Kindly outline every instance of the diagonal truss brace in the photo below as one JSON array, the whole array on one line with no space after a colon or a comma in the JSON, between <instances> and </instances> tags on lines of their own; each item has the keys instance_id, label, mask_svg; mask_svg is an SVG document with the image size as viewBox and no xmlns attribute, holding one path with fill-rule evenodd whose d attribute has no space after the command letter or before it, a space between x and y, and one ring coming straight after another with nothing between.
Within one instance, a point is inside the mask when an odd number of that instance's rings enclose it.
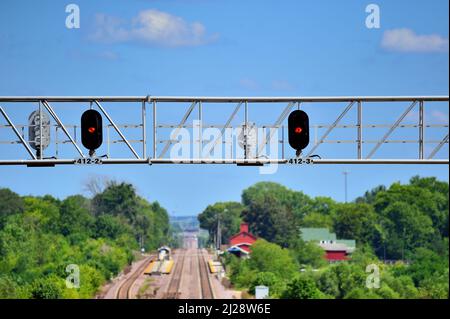
<instances>
[{"instance_id":1,"label":"diagonal truss brace","mask_svg":"<svg viewBox=\"0 0 450 319\"><path fill-rule=\"evenodd\" d=\"M375 146L370 152L367 157L367 159L369 159L373 156L380 146L381 146L400 124L403 120L415 106L418 102L414 101L405 111L397 120L383 137Z\"/></svg>"},{"instance_id":2,"label":"diagonal truss brace","mask_svg":"<svg viewBox=\"0 0 450 319\"><path fill-rule=\"evenodd\" d=\"M355 101L351 101L344 110L334 122L328 129L321 138L319 142L311 149L306 157L310 157L313 153L319 146L320 144L324 143L324 141L332 131L338 124L341 120L353 106L356 102Z\"/></svg>"},{"instance_id":3,"label":"diagonal truss brace","mask_svg":"<svg viewBox=\"0 0 450 319\"><path fill-rule=\"evenodd\" d=\"M257 154L258 159L260 157L263 150L264 146L268 144L272 138L278 128L290 112L295 102L289 102L288 104L280 115L276 122L275 122L269 130L269 135L266 139L266 135L262 142L259 146Z\"/></svg>"},{"instance_id":4,"label":"diagonal truss brace","mask_svg":"<svg viewBox=\"0 0 450 319\"><path fill-rule=\"evenodd\" d=\"M209 154L213 154L212 153L215 147L222 138L226 130L229 126L231 122L234 118L238 112L243 102L239 102L236 106L233 112L228 119L223 128L220 135L214 142L211 148L210 149ZM247 125L247 123L244 124Z\"/></svg>"},{"instance_id":5,"label":"diagonal truss brace","mask_svg":"<svg viewBox=\"0 0 450 319\"><path fill-rule=\"evenodd\" d=\"M137 159L141 159L140 158L139 156L130 143L125 137L121 131L106 111L102 106L97 100L94 100L94 102L102 112L116 131L132 152Z\"/></svg>"},{"instance_id":6,"label":"diagonal truss brace","mask_svg":"<svg viewBox=\"0 0 450 319\"><path fill-rule=\"evenodd\" d=\"M74 145L78 152L82 157L84 157L83 153L69 133L64 125L48 102L45 100L43 100L42 103L47 110L57 123L62 129L66 135L69 139L72 144Z\"/></svg>"},{"instance_id":7,"label":"diagonal truss brace","mask_svg":"<svg viewBox=\"0 0 450 319\"><path fill-rule=\"evenodd\" d=\"M176 130L173 135L177 136L182 127L185 123L194 109L198 102L194 100L184 115L182 119L178 125ZM168 141L165 145L165 146L160 155L159 158L163 158L163 157L168 150L171 144L171 141Z\"/></svg>"},{"instance_id":8,"label":"diagonal truss brace","mask_svg":"<svg viewBox=\"0 0 450 319\"><path fill-rule=\"evenodd\" d=\"M448 143L449 139L449 134L447 134L442 140L430 154L428 157L428 159L433 159L433 158L442 147L447 143Z\"/></svg>"},{"instance_id":9,"label":"diagonal truss brace","mask_svg":"<svg viewBox=\"0 0 450 319\"><path fill-rule=\"evenodd\" d=\"M21 135L7 114L1 106L0 107L0 111L6 120L13 130L16 135L24 146L33 159L35 160L37 159L35 155L28 144Z\"/></svg>"}]
</instances>

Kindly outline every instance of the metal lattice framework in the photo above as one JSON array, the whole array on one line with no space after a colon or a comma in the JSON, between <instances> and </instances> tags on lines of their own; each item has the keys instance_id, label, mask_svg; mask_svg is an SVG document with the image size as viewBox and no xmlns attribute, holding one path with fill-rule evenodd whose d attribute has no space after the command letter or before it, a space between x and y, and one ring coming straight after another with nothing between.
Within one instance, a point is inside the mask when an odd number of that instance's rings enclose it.
<instances>
[{"instance_id":1,"label":"metal lattice framework","mask_svg":"<svg viewBox=\"0 0 450 319\"><path fill-rule=\"evenodd\" d=\"M159 96L102 97L91 96L81 97L48 97L0 97L0 112L5 124L0 119L0 165L52 166L62 164L231 164L243 165L286 164L449 164L448 151L443 158L434 158L449 141L448 128L448 113L446 123L425 123L425 108L432 103L448 108L449 96L388 96L366 97L359 96L345 97L181 97ZM312 124L311 128L316 134L315 138L299 157L286 158L285 119L294 108L301 108L306 104L312 108L341 104L345 106L342 112L329 124ZM59 104L98 108L107 120L106 129L106 156L91 158L84 153L78 140L80 125L64 123L54 107ZM41 152L35 153L30 146L30 142L25 133L30 124L15 124L22 119L9 114L10 108L17 112L24 105L37 106L40 113L46 111L53 121L51 125L53 133L51 155ZM249 117L249 106L257 108L262 104L273 104L282 105L282 111L270 125L262 125L257 128L263 130L257 134L258 138L250 144L249 140L252 123ZM368 118L363 118L363 108L388 103L393 107L406 108L400 116L386 124L375 124ZM375 158L384 144L398 144L399 146L412 143L418 145L415 157L383 158ZM117 124L107 109L112 103L123 104L128 109L140 112L138 124ZM229 129L238 129L231 124L241 117L243 122L238 126L242 133L243 155L238 154L237 146L229 145L223 141ZM355 149L351 153L345 149L343 158L329 157L321 153L321 147L326 144L334 144L338 145L355 144ZM163 123L158 121L158 115L161 110L166 110L175 105L188 105L187 109L177 122L177 116L170 117L175 123ZM225 119L224 124L216 125L207 124L204 120L204 109L209 106L217 113L222 112L220 118ZM169 154L175 145L179 146L184 143L195 151L187 157L175 157ZM2 151L2 146L15 144L23 148L29 156L16 155L20 158L7 158L11 152ZM408 128L417 134L414 139L389 139L401 128ZM356 133L356 138L331 140L330 135L339 129L344 129ZM364 138L366 130L375 128L384 129L384 135L372 140ZM425 129L440 129L444 136L440 139L426 140ZM217 157L210 156L216 146L222 146L229 151L228 156ZM121 151L119 157L111 155L110 148L115 144L120 144L127 147L128 151ZM176 137L190 128L196 137L187 141L180 140ZM413 124L402 123L414 110L418 110L418 122ZM343 120L352 110L356 110L356 121L352 124L342 124ZM126 129L140 130L139 139L129 139L124 133ZM216 129L218 133L209 139L202 136L206 128ZM271 144L278 147L275 156L269 156L265 153ZM9 131L14 133L15 139L3 140L1 132ZM73 145L72 150L61 155L60 150L66 144ZM160 138L166 130L171 130L168 139ZM221 105L233 105L231 114ZM426 155L424 147L429 144L434 146ZM110 130L119 137L115 140L111 138ZM197 114L192 125L187 122L191 119ZM61 133L65 136L61 141L58 137ZM324 130L323 134L318 135L318 130ZM369 151L364 155L365 145ZM139 152L134 146L140 145ZM147 107L151 107L151 112L147 112ZM261 109L255 113L265 113ZM151 126L146 123L151 119ZM78 117L74 122L80 122ZM148 156L148 149L152 150Z\"/></svg>"}]
</instances>

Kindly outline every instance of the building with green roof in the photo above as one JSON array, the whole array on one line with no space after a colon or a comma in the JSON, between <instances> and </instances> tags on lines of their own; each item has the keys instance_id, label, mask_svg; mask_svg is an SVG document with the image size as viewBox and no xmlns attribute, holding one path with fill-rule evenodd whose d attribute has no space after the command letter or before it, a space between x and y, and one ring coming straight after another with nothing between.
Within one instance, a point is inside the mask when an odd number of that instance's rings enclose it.
<instances>
[{"instance_id":1,"label":"building with green roof","mask_svg":"<svg viewBox=\"0 0 450 319\"><path fill-rule=\"evenodd\" d=\"M355 251L356 247L356 241L352 239L337 239L336 233L332 233L326 228L300 228L300 235L302 239L306 242L315 242L326 251L326 258L330 261L334 261L347 260L349 255Z\"/></svg>"}]
</instances>

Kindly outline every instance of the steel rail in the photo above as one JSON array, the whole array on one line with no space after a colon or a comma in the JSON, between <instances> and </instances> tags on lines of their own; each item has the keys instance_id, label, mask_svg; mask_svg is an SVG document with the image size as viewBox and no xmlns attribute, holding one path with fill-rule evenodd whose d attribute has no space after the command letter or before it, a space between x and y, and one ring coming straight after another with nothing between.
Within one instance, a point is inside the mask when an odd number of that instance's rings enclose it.
<instances>
[{"instance_id":1,"label":"steel rail","mask_svg":"<svg viewBox=\"0 0 450 319\"><path fill-rule=\"evenodd\" d=\"M116 294L116 299L132 299L131 291L134 286L135 283L139 277L144 271L150 262L153 260L154 256L149 256L149 257L145 259L139 267L122 282L117 289Z\"/></svg>"},{"instance_id":2,"label":"steel rail","mask_svg":"<svg viewBox=\"0 0 450 319\"><path fill-rule=\"evenodd\" d=\"M210 279L208 269L205 258L204 259L204 254L202 249L200 249L198 253L199 275L201 295L202 300L203 299L214 299L214 293Z\"/></svg>"},{"instance_id":3,"label":"steel rail","mask_svg":"<svg viewBox=\"0 0 450 319\"><path fill-rule=\"evenodd\" d=\"M172 276L168 285L167 291L163 294L163 299L178 299L180 294L180 290L181 280L183 274L185 255L186 257L186 251L183 250L182 254L177 259L177 261L172 273Z\"/></svg>"}]
</instances>

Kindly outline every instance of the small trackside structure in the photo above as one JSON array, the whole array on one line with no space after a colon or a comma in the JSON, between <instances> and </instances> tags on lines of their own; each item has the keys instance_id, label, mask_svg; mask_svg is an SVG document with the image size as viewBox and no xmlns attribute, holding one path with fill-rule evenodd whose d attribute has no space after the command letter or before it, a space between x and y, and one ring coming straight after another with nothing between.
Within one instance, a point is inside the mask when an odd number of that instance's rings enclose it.
<instances>
[{"instance_id":1,"label":"small trackside structure","mask_svg":"<svg viewBox=\"0 0 450 319\"><path fill-rule=\"evenodd\" d=\"M158 249L158 260L162 261L163 260L169 260L171 256L171 250L170 248L166 246L163 246Z\"/></svg>"},{"instance_id":2,"label":"small trackside structure","mask_svg":"<svg viewBox=\"0 0 450 319\"><path fill-rule=\"evenodd\" d=\"M173 259L171 257L171 250L168 246L163 246L158 249L158 254L157 259L152 260L152 261L145 270L144 274L150 275L154 275L169 274L171 273L174 263Z\"/></svg>"},{"instance_id":3,"label":"small trackside structure","mask_svg":"<svg viewBox=\"0 0 450 319\"><path fill-rule=\"evenodd\" d=\"M241 223L240 228L240 232L231 237L229 241L230 246L227 251L240 257L246 257L249 255L251 246L257 239L257 237L250 233L247 223Z\"/></svg>"},{"instance_id":4,"label":"small trackside structure","mask_svg":"<svg viewBox=\"0 0 450 319\"><path fill-rule=\"evenodd\" d=\"M354 251L356 246L355 240L349 239L337 239L335 233L331 233L328 229L324 228L300 228L302 239L306 242L314 242L318 244L321 248L325 250L325 258L330 262L344 261L349 259Z\"/></svg>"}]
</instances>

